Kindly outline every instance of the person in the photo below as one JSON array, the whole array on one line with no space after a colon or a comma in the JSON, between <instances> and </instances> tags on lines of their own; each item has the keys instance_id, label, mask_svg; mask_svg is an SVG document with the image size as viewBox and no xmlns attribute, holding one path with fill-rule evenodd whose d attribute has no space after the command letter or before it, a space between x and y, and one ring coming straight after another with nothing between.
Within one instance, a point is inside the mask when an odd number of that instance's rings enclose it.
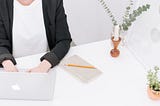
<instances>
[{"instance_id":1,"label":"person","mask_svg":"<svg viewBox=\"0 0 160 106\"><path fill-rule=\"evenodd\" d=\"M48 72L52 67L56 66L67 53L70 47L70 45L71 41L72 41L67 22L67 20L65 12L63 5L63 0L0 0L0 63L1 67L3 67L5 71L10 72L18 72L18 69L16 67L16 62L15 58L30 55L46 52L46 54L41 57L40 60L41 62L37 66L32 68L27 71L30 72Z\"/></svg>"}]
</instances>

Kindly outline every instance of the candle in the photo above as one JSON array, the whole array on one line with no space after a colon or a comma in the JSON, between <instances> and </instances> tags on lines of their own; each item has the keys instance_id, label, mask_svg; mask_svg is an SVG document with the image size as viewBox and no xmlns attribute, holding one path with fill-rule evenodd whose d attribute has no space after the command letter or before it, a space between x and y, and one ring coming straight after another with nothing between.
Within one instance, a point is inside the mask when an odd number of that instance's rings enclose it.
<instances>
[{"instance_id":1,"label":"candle","mask_svg":"<svg viewBox=\"0 0 160 106\"><path fill-rule=\"evenodd\" d=\"M113 34L114 38L114 41L118 41L119 39L119 33L120 29L119 25L115 25L117 26L114 26L114 36Z\"/></svg>"}]
</instances>

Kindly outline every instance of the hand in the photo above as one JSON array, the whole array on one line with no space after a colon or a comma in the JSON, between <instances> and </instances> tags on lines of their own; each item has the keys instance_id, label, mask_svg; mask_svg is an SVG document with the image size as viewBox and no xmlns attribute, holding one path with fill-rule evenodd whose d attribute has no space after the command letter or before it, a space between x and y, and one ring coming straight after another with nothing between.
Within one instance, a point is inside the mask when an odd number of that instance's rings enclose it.
<instances>
[{"instance_id":1,"label":"hand","mask_svg":"<svg viewBox=\"0 0 160 106\"><path fill-rule=\"evenodd\" d=\"M50 69L52 65L46 60L43 60L38 66L27 71L27 72L40 73L45 73L49 72L49 68Z\"/></svg>"},{"instance_id":2,"label":"hand","mask_svg":"<svg viewBox=\"0 0 160 106\"><path fill-rule=\"evenodd\" d=\"M2 63L2 65L5 71L10 72L18 72L18 70L14 64L13 64L11 60L4 60Z\"/></svg>"}]
</instances>

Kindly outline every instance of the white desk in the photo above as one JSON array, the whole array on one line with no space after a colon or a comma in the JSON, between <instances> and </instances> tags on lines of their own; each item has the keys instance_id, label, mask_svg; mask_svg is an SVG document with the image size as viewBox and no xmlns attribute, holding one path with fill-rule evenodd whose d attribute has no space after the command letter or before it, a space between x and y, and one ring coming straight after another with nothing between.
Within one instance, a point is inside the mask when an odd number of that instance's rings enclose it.
<instances>
[{"instance_id":1,"label":"white desk","mask_svg":"<svg viewBox=\"0 0 160 106\"><path fill-rule=\"evenodd\" d=\"M160 101L153 101L148 98L146 90L147 84L146 77L147 71L143 69L143 68L135 59L129 51L125 48L120 48L121 53L120 57L116 58L112 58L109 53L111 49L111 46L109 41L101 41L71 48L71 49L67 56L66 57L76 54L87 60L89 62L99 68L103 73L99 78L88 84L84 84L74 78L66 72L62 70L58 67L54 68L58 71L57 76L55 93L54 100L52 101L28 101L0 100L0 106L56 106L158 106L160 105ZM37 56L32 56L32 58L26 57L28 58L17 59L18 63L22 66L24 66L25 62L28 63L32 64L32 65L29 66L35 65L37 64L33 64L40 59L35 60L35 58L39 57L41 55ZM31 62L26 62L26 61L30 61Z\"/></svg>"}]
</instances>

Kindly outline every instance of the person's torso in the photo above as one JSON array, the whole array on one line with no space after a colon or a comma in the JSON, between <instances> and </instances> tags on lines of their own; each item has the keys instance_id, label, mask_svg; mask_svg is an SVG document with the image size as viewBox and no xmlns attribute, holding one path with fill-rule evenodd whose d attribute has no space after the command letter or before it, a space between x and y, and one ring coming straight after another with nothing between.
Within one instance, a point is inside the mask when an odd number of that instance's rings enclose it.
<instances>
[{"instance_id":1,"label":"person's torso","mask_svg":"<svg viewBox=\"0 0 160 106\"><path fill-rule=\"evenodd\" d=\"M48 43L47 41L45 28L43 16L42 4L42 0L35 0L32 4L28 6L24 6L21 4L16 0L14 0L13 21L12 38L13 56L16 57L20 57L28 55L31 55L39 53L46 52L47 51Z\"/></svg>"}]
</instances>

